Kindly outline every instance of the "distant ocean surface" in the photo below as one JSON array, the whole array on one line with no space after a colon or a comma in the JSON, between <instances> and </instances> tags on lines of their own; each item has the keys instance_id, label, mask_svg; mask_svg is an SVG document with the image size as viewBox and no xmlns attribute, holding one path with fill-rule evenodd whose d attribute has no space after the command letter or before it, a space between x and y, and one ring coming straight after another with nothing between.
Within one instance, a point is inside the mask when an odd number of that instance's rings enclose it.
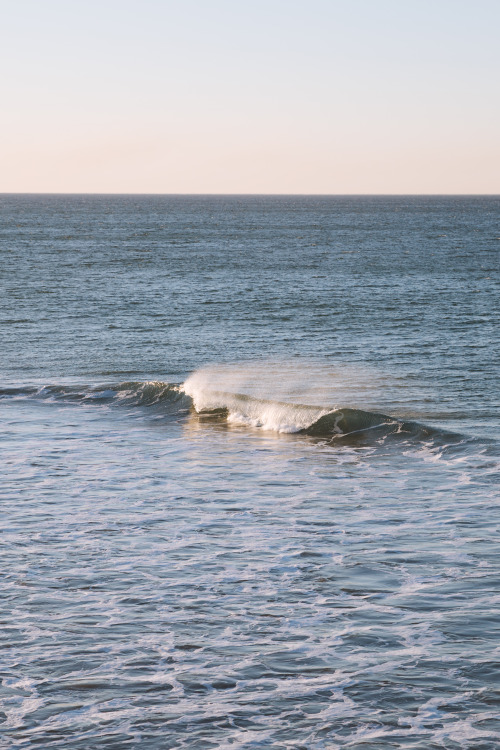
<instances>
[{"instance_id":1,"label":"distant ocean surface","mask_svg":"<svg viewBox=\"0 0 500 750\"><path fill-rule=\"evenodd\" d=\"M495 197L1 196L0 201L0 420L1 424L0 527L0 747L76 750L275 748L279 750L408 748L492 750L500 747L500 459L499 424L500 199Z\"/></svg>"}]
</instances>

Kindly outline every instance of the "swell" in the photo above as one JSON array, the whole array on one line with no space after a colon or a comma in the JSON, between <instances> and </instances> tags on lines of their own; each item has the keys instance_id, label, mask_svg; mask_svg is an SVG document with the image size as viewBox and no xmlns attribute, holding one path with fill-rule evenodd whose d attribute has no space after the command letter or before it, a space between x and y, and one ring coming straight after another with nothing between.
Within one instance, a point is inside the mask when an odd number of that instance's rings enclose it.
<instances>
[{"instance_id":1,"label":"swell","mask_svg":"<svg viewBox=\"0 0 500 750\"><path fill-rule=\"evenodd\" d=\"M130 407L154 407L166 415L193 412L202 418L208 415L223 423L235 424L282 433L296 433L332 441L344 441L356 443L391 442L397 441L428 442L441 445L464 444L477 440L458 433L422 424L416 421L400 419L381 413L352 408L333 408L326 406L315 406L263 399L244 394L193 386L188 379L182 386L160 381L132 381L94 386L79 386L53 385L0 388L0 399L31 400L60 403L79 403L87 405L110 405Z\"/></svg>"},{"instance_id":2,"label":"swell","mask_svg":"<svg viewBox=\"0 0 500 750\"><path fill-rule=\"evenodd\" d=\"M112 404L128 406L154 406L169 405L190 406L191 401L177 385L159 381L128 381L115 384L108 384L92 386L45 385L40 387L31 386L25 387L8 387L0 389L0 399L10 398L23 400L32 399L54 402L79 402L87 404Z\"/></svg>"}]
</instances>

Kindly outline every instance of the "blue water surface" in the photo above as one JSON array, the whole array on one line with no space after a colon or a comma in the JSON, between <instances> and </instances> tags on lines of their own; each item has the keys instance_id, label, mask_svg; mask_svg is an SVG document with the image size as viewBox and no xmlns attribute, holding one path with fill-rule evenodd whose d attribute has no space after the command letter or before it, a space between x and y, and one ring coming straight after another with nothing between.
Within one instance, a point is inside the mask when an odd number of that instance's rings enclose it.
<instances>
[{"instance_id":1,"label":"blue water surface","mask_svg":"<svg viewBox=\"0 0 500 750\"><path fill-rule=\"evenodd\" d=\"M497 197L5 196L0 196L0 410L2 463L0 573L0 731L5 747L84 750L192 748L353 748L500 749L499 357L500 201Z\"/></svg>"}]
</instances>

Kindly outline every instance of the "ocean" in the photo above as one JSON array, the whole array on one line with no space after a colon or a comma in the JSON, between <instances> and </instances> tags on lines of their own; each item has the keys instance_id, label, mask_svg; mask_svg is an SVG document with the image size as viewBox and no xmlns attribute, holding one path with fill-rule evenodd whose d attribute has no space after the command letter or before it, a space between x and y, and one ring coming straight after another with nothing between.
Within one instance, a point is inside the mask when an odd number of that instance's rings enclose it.
<instances>
[{"instance_id":1,"label":"ocean","mask_svg":"<svg viewBox=\"0 0 500 750\"><path fill-rule=\"evenodd\" d=\"M0 200L1 295L0 416L1 427L0 664L0 742L2 747L80 750L244 748L386 750L394 748L500 749L500 502L499 383L500 199L496 197L428 197L1 195Z\"/></svg>"}]
</instances>

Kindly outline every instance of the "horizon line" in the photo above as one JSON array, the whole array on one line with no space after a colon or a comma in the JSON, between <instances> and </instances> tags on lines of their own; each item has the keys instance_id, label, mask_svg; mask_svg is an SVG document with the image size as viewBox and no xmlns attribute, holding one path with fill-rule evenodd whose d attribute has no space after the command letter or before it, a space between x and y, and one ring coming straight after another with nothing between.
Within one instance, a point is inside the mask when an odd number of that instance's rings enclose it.
<instances>
[{"instance_id":1,"label":"horizon line","mask_svg":"<svg viewBox=\"0 0 500 750\"><path fill-rule=\"evenodd\" d=\"M115 192L108 191L104 192L54 191L21 191L0 191L0 197L7 196L114 196L177 197L368 197L372 198L381 197L490 197L500 197L500 193L389 193L295 193L235 192L230 193L220 192Z\"/></svg>"}]
</instances>

